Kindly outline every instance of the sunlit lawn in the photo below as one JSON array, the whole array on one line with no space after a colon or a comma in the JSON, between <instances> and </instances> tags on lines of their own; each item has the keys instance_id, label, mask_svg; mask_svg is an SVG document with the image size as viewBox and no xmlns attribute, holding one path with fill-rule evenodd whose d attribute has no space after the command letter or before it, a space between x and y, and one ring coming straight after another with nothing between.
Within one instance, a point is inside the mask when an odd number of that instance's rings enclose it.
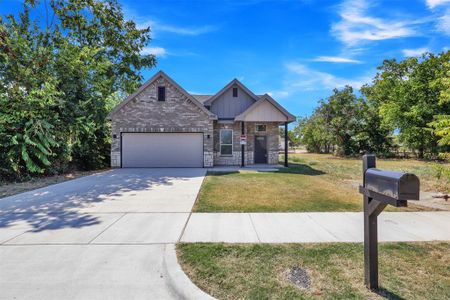
<instances>
[{"instance_id":1,"label":"sunlit lawn","mask_svg":"<svg viewBox=\"0 0 450 300\"><path fill-rule=\"evenodd\" d=\"M359 243L329 244L247 245L205 244L181 244L177 245L179 261L184 270L195 284L206 292L219 299L430 299L450 299L450 243L381 243L379 252L380 294L372 292L364 287L363 254L363 245ZM294 286L287 278L288 270L293 267L299 267L306 271L310 278L310 288L304 289Z\"/></svg>"},{"instance_id":2,"label":"sunlit lawn","mask_svg":"<svg viewBox=\"0 0 450 300\"><path fill-rule=\"evenodd\" d=\"M362 178L362 166L361 159L353 158L342 158L331 155L321 154L289 154L289 160L295 163L305 164L310 166L325 173L325 177L331 180L339 182L350 180L360 182ZM421 182L421 190L426 191L449 191L450 185L446 178L436 178L436 171L435 166L440 165L450 169L450 163L445 163L447 164L411 159L377 159L377 168L400 171L405 172L409 172L417 175Z\"/></svg>"},{"instance_id":3,"label":"sunlit lawn","mask_svg":"<svg viewBox=\"0 0 450 300\"><path fill-rule=\"evenodd\" d=\"M203 183L194 211L201 212L288 212L311 211L360 211L362 207L362 198L358 191L358 186L362 178L362 168L360 159L350 159L336 158L330 155L304 154L290 155L290 168L281 170L277 172L266 172L244 171L240 173L216 173L210 172ZM378 166L382 168L412 172L418 175L421 180L422 190L431 190L440 188L445 182L439 182L433 176L432 164L415 160L378 160ZM411 204L409 207L400 210L423 210ZM393 207L388 210L398 210Z\"/></svg>"}]
</instances>

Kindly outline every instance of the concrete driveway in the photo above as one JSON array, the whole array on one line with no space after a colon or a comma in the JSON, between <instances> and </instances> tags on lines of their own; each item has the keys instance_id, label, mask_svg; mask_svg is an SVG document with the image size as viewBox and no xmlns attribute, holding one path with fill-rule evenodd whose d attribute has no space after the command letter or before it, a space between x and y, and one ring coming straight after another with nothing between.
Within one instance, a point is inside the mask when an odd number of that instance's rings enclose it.
<instances>
[{"instance_id":1,"label":"concrete driveway","mask_svg":"<svg viewBox=\"0 0 450 300\"><path fill-rule=\"evenodd\" d=\"M170 299L207 297L190 282L177 264L174 246L181 236L205 174L205 169L117 169L58 184L10 197L0 199L0 299Z\"/></svg>"}]
</instances>

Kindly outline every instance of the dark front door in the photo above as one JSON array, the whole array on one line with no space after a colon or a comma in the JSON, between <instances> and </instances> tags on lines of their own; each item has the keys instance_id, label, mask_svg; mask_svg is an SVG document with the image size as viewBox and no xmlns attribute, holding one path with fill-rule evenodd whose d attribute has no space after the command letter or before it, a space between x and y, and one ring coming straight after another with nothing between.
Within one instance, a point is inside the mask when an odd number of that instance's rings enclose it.
<instances>
[{"instance_id":1,"label":"dark front door","mask_svg":"<svg viewBox=\"0 0 450 300\"><path fill-rule=\"evenodd\" d=\"M267 147L266 136L255 136L255 152L254 157L255 155L254 161L255 159L255 164L258 164L263 163L263 164L267 163Z\"/></svg>"}]
</instances>

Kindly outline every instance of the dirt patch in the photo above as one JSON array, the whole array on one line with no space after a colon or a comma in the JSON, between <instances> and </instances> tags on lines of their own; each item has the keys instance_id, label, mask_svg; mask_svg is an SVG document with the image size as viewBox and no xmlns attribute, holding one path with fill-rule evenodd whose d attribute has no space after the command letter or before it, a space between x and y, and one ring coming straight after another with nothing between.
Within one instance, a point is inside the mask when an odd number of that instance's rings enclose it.
<instances>
[{"instance_id":1,"label":"dirt patch","mask_svg":"<svg viewBox=\"0 0 450 300\"><path fill-rule=\"evenodd\" d=\"M89 175L108 170L107 168L102 170L88 171L75 171L69 172L65 174L61 174L52 176L40 177L34 178L28 181L22 182L0 183L0 198L6 197L36 189L55 184Z\"/></svg>"}]
</instances>

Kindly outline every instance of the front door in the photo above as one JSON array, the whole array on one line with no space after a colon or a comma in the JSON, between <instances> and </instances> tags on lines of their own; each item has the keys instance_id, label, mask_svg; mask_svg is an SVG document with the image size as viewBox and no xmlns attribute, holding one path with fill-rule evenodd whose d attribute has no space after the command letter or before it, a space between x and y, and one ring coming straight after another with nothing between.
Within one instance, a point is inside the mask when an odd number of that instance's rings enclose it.
<instances>
[{"instance_id":1,"label":"front door","mask_svg":"<svg viewBox=\"0 0 450 300\"><path fill-rule=\"evenodd\" d=\"M255 156L254 160L255 164L266 164L267 162L267 145L266 136L255 136L255 151L254 156Z\"/></svg>"}]
</instances>

